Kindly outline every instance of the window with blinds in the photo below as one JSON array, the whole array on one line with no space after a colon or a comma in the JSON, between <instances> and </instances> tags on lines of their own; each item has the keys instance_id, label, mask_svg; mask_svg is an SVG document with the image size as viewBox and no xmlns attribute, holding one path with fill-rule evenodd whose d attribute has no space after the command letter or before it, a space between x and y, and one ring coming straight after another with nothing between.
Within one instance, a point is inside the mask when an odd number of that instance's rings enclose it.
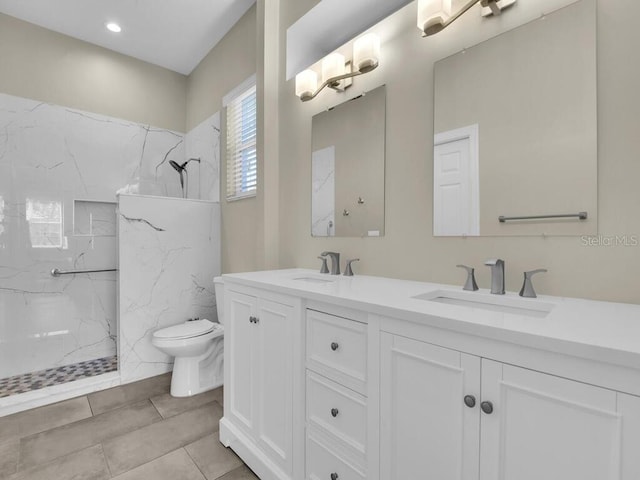
<instances>
[{"instance_id":1,"label":"window with blinds","mask_svg":"<svg viewBox=\"0 0 640 480\"><path fill-rule=\"evenodd\" d=\"M255 84L240 93L227 104L226 113L227 136L226 140L227 174L227 200L233 200L255 195L257 182L257 164L256 141L257 126L256 103L256 87Z\"/></svg>"}]
</instances>

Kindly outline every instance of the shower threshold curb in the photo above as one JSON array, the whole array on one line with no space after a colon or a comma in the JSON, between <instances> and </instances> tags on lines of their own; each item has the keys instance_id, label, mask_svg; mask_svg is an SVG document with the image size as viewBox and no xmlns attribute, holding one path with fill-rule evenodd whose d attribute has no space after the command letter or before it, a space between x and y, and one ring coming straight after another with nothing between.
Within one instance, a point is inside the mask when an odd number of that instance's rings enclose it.
<instances>
[{"instance_id":1,"label":"shower threshold curb","mask_svg":"<svg viewBox=\"0 0 640 480\"><path fill-rule=\"evenodd\" d=\"M0 398L0 417L69 399L120 385L121 383L119 371L115 371L92 377L85 378L62 384L48 387L28 392Z\"/></svg>"}]
</instances>

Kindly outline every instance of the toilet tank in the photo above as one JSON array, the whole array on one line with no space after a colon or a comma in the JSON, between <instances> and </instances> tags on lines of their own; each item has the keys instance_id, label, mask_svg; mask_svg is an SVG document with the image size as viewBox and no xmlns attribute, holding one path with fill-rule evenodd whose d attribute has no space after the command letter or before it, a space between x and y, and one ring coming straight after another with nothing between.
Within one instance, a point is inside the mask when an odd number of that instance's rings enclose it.
<instances>
[{"instance_id":1,"label":"toilet tank","mask_svg":"<svg viewBox=\"0 0 640 480\"><path fill-rule=\"evenodd\" d=\"M218 321L220 324L224 324L224 282L222 277L214 277L214 287L215 291L216 305Z\"/></svg>"}]
</instances>

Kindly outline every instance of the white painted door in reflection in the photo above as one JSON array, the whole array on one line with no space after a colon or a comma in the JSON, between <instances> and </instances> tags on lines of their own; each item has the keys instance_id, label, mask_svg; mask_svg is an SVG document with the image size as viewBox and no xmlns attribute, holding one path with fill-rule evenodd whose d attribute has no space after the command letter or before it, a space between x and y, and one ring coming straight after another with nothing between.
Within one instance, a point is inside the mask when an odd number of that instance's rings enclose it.
<instances>
[{"instance_id":1,"label":"white painted door in reflection","mask_svg":"<svg viewBox=\"0 0 640 480\"><path fill-rule=\"evenodd\" d=\"M434 236L479 236L479 179L478 156L478 124L437 134L434 139Z\"/></svg>"}]
</instances>

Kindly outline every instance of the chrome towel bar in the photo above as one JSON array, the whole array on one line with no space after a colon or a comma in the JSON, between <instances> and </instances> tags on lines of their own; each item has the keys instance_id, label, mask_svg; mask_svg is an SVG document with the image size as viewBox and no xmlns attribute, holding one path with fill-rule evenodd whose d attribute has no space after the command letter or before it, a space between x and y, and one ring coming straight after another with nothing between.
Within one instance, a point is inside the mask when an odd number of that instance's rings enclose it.
<instances>
[{"instance_id":1,"label":"chrome towel bar","mask_svg":"<svg viewBox=\"0 0 640 480\"><path fill-rule=\"evenodd\" d=\"M502 223L513 220L528 220L543 219L566 218L577 218L580 220L586 220L588 217L587 211L585 211L572 214L563 214L549 215L527 216L510 217L502 216L498 217L499 222Z\"/></svg>"},{"instance_id":2,"label":"chrome towel bar","mask_svg":"<svg viewBox=\"0 0 640 480\"><path fill-rule=\"evenodd\" d=\"M63 275L82 274L90 273L107 272L113 272L118 270L114 268L110 269L103 269L81 270L72 270L66 271L55 268L49 273L54 277L58 277Z\"/></svg>"}]
</instances>

